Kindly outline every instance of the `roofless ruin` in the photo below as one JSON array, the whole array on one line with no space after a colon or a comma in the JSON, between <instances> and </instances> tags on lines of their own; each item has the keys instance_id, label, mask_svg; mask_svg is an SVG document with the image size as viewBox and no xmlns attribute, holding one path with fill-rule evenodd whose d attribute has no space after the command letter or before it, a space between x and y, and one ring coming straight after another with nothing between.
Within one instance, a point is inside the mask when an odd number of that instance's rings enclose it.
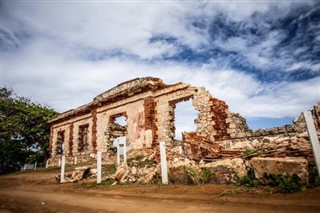
<instances>
[{"instance_id":1,"label":"roofless ruin","mask_svg":"<svg viewBox=\"0 0 320 213\"><path fill-rule=\"evenodd\" d=\"M159 78L147 77L145 78L138 78L122 83L111 89L95 97L92 102L72 110L63 113L50 120L51 130L50 142L51 156L48 162L50 166L57 165L62 153L66 156L66 163L73 164L75 156L79 162L85 162L95 158L97 152L102 152L103 162L111 164L116 162L114 146L114 139L124 136L126 137L126 144L130 153L154 153L155 162L158 158L159 142L165 142L168 152L168 158L174 158L174 156L183 156L191 160L209 162L226 159L240 158L246 160L246 150L255 150L256 156L263 157L302 157L306 162L313 163L313 156L306 129L306 125L302 116L295 119L292 125L254 131L249 129L245 119L237 113L230 112L227 104L223 101L215 98L203 87L194 87L186 83L166 84ZM175 139L175 105L180 102L191 100L194 108L199 112L195 120L196 132L183 132L181 141ZM316 127L319 132L320 120L320 105L318 104L312 111ZM116 121L119 117L124 117L126 121L125 126Z\"/></svg>"}]
</instances>

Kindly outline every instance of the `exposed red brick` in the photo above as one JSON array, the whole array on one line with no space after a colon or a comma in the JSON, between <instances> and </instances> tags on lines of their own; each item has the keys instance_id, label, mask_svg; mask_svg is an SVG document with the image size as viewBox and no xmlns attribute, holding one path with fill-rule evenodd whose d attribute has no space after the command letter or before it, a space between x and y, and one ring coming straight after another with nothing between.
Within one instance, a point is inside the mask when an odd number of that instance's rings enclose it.
<instances>
[{"instance_id":1,"label":"exposed red brick","mask_svg":"<svg viewBox=\"0 0 320 213\"><path fill-rule=\"evenodd\" d=\"M73 123L70 124L69 133L69 156L73 156L73 139L74 125Z\"/></svg>"},{"instance_id":2,"label":"exposed red brick","mask_svg":"<svg viewBox=\"0 0 320 213\"><path fill-rule=\"evenodd\" d=\"M207 137L201 136L199 135L195 132L183 132L182 135L182 146L184 151L186 155L191 157L196 160L199 160L212 155L215 153L220 153L221 151L221 146L217 143L213 141L208 140Z\"/></svg>"},{"instance_id":3,"label":"exposed red brick","mask_svg":"<svg viewBox=\"0 0 320 213\"><path fill-rule=\"evenodd\" d=\"M92 112L92 123L93 121L92 128L92 140L93 152L95 153L97 152L96 147L97 149L97 109L93 109Z\"/></svg>"},{"instance_id":4,"label":"exposed red brick","mask_svg":"<svg viewBox=\"0 0 320 213\"><path fill-rule=\"evenodd\" d=\"M157 145L156 142L157 137L156 136L157 129L156 120L156 104L153 97L147 97L144 101L145 126L145 130L152 130L152 145L155 146Z\"/></svg>"},{"instance_id":5,"label":"exposed red brick","mask_svg":"<svg viewBox=\"0 0 320 213\"><path fill-rule=\"evenodd\" d=\"M228 115L226 111L227 109L228 111L228 106L225 102L215 98L210 98L211 103L212 101L211 112L213 113L213 117L212 118L215 123L214 128L216 132L215 139L217 141L226 140L230 139L230 135L227 133L228 125L226 122Z\"/></svg>"},{"instance_id":6,"label":"exposed red brick","mask_svg":"<svg viewBox=\"0 0 320 213\"><path fill-rule=\"evenodd\" d=\"M53 128L51 125L50 130L50 139L49 143L50 157L52 157L52 153L54 152L53 147Z\"/></svg>"}]
</instances>

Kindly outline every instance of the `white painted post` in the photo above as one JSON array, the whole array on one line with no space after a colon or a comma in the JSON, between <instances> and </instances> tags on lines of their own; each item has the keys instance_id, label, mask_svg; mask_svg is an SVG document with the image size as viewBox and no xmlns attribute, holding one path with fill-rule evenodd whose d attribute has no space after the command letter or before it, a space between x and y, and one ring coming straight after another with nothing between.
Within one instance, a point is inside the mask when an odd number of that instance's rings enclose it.
<instances>
[{"instance_id":1,"label":"white painted post","mask_svg":"<svg viewBox=\"0 0 320 213\"><path fill-rule=\"evenodd\" d=\"M34 170L36 170L37 166L37 162L35 162L34 165Z\"/></svg>"},{"instance_id":2,"label":"white painted post","mask_svg":"<svg viewBox=\"0 0 320 213\"><path fill-rule=\"evenodd\" d=\"M120 146L118 142L117 145L117 164L120 165Z\"/></svg>"},{"instance_id":3,"label":"white painted post","mask_svg":"<svg viewBox=\"0 0 320 213\"><path fill-rule=\"evenodd\" d=\"M308 111L303 113L304 115L307 126L308 131L310 140L312 145L314 158L315 158L315 162L317 167L319 178L320 176L320 151L319 138L318 140L316 129L314 124L312 115L310 111Z\"/></svg>"},{"instance_id":4,"label":"white painted post","mask_svg":"<svg viewBox=\"0 0 320 213\"><path fill-rule=\"evenodd\" d=\"M24 172L26 169L26 164L24 164Z\"/></svg>"},{"instance_id":5,"label":"white painted post","mask_svg":"<svg viewBox=\"0 0 320 213\"><path fill-rule=\"evenodd\" d=\"M97 155L97 184L100 184L101 182L101 152L98 152Z\"/></svg>"},{"instance_id":6,"label":"white painted post","mask_svg":"<svg viewBox=\"0 0 320 213\"><path fill-rule=\"evenodd\" d=\"M160 151L161 167L162 183L164 184L168 184L168 179L167 164L166 155L165 142L160 142Z\"/></svg>"},{"instance_id":7,"label":"white painted post","mask_svg":"<svg viewBox=\"0 0 320 213\"><path fill-rule=\"evenodd\" d=\"M125 140L123 146L123 150L124 154L123 152L124 157L124 161L125 165L127 161L126 154L126 142Z\"/></svg>"},{"instance_id":8,"label":"white painted post","mask_svg":"<svg viewBox=\"0 0 320 213\"><path fill-rule=\"evenodd\" d=\"M64 182L64 178L65 166L65 155L62 155L61 171L60 178L60 183L63 183Z\"/></svg>"},{"instance_id":9,"label":"white painted post","mask_svg":"<svg viewBox=\"0 0 320 213\"><path fill-rule=\"evenodd\" d=\"M74 157L74 165L77 165L77 157Z\"/></svg>"},{"instance_id":10,"label":"white painted post","mask_svg":"<svg viewBox=\"0 0 320 213\"><path fill-rule=\"evenodd\" d=\"M49 162L49 160L47 160L46 163L46 168L48 168Z\"/></svg>"}]
</instances>

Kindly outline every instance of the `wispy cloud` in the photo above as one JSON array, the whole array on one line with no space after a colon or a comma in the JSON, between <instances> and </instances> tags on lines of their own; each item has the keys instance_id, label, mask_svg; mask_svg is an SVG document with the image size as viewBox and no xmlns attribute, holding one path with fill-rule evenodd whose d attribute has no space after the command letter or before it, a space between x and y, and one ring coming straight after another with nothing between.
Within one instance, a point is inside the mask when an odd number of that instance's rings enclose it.
<instances>
[{"instance_id":1,"label":"wispy cloud","mask_svg":"<svg viewBox=\"0 0 320 213\"><path fill-rule=\"evenodd\" d=\"M276 117L295 116L301 111L308 109L320 99L319 87L320 83L320 4L315 1L303 2L262 3L246 2L145 2L18 2L1 1L1 29L0 33L1 43L3 83L7 86L12 87L20 94L50 105L61 112L88 102L96 95L122 82L136 77L155 76L162 78L166 83L187 82L196 86L204 86L216 97L226 101L232 111L239 112L248 117Z\"/></svg>"}]
</instances>

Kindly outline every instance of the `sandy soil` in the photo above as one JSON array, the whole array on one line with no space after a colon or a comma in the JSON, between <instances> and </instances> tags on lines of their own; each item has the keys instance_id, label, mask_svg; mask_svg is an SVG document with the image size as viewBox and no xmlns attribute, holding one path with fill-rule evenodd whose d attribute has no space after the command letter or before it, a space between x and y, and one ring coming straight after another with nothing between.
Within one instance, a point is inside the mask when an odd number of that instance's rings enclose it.
<instances>
[{"instance_id":1,"label":"sandy soil","mask_svg":"<svg viewBox=\"0 0 320 213\"><path fill-rule=\"evenodd\" d=\"M275 193L274 189L266 187L250 188L238 187L234 185L202 185L198 186L184 185L122 185L110 186L103 185L97 186L89 181L85 182L60 184L56 182L54 176L60 173L58 170L43 170L21 172L5 176L0 177L0 213L21 212L57 212L61 213L68 212L98 212L143 212L231 212L294 212L320 212L320 188L310 189L304 192L285 194Z\"/></svg>"}]
</instances>

